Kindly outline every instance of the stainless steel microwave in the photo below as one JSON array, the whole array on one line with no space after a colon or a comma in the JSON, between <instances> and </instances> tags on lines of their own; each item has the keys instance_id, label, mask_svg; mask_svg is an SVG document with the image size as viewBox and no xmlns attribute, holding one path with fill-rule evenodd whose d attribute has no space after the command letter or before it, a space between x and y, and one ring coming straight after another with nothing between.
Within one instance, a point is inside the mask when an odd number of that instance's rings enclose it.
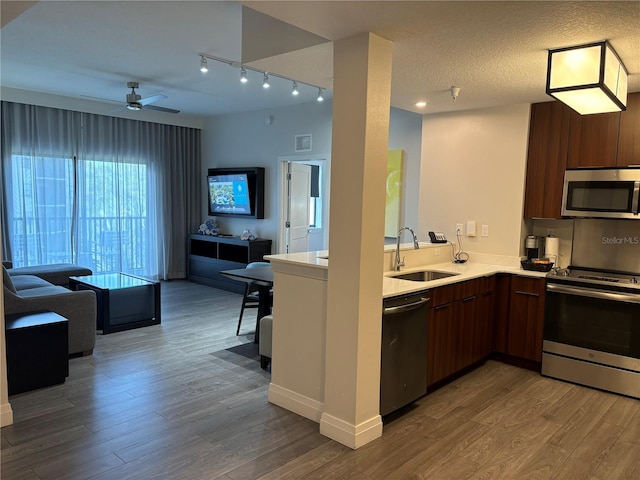
<instances>
[{"instance_id":1,"label":"stainless steel microwave","mask_svg":"<svg viewBox=\"0 0 640 480\"><path fill-rule=\"evenodd\" d=\"M640 219L639 211L640 207L640 168L628 167L630 168L618 168L568 169L565 173L561 215L572 217L611 218L626 219Z\"/></svg>"}]
</instances>

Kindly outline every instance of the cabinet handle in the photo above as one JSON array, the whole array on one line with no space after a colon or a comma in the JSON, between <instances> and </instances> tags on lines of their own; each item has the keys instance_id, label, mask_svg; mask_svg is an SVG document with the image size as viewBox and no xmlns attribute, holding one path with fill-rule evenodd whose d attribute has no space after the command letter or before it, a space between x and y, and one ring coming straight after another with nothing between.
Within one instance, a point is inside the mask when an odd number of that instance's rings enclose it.
<instances>
[{"instance_id":1,"label":"cabinet handle","mask_svg":"<svg viewBox=\"0 0 640 480\"><path fill-rule=\"evenodd\" d=\"M539 297L540 295L535 293L522 291L516 290L515 293L518 294L526 295L530 296Z\"/></svg>"},{"instance_id":2,"label":"cabinet handle","mask_svg":"<svg viewBox=\"0 0 640 480\"><path fill-rule=\"evenodd\" d=\"M445 305L441 305L434 307L434 310L438 310L443 309L449 307L450 304L443 304Z\"/></svg>"},{"instance_id":3,"label":"cabinet handle","mask_svg":"<svg viewBox=\"0 0 640 480\"><path fill-rule=\"evenodd\" d=\"M467 297L462 299L462 302L465 302L470 301L475 299L476 297L474 294L473 296Z\"/></svg>"}]
</instances>

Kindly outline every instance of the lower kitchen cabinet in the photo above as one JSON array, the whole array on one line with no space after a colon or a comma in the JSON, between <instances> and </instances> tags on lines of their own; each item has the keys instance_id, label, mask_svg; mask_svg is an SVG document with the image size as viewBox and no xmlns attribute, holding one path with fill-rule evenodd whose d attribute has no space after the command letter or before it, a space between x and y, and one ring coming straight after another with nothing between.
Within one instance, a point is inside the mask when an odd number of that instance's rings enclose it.
<instances>
[{"instance_id":1,"label":"lower kitchen cabinet","mask_svg":"<svg viewBox=\"0 0 640 480\"><path fill-rule=\"evenodd\" d=\"M432 385L483 359L491 353L492 334L493 282L486 278L481 278L436 288L431 291L432 305L429 311L428 324L428 349L427 386Z\"/></svg>"},{"instance_id":2,"label":"lower kitchen cabinet","mask_svg":"<svg viewBox=\"0 0 640 480\"><path fill-rule=\"evenodd\" d=\"M542 351L545 295L546 283L545 278L534 278L515 275L511 278L509 304L509 318L506 353L511 356L540 363L542 359Z\"/></svg>"}]
</instances>

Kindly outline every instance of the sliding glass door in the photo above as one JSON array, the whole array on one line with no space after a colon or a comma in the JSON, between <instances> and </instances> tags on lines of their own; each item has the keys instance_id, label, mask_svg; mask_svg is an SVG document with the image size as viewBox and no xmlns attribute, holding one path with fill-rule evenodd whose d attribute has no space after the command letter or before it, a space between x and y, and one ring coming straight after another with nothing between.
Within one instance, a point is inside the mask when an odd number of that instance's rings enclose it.
<instances>
[{"instance_id":1,"label":"sliding glass door","mask_svg":"<svg viewBox=\"0 0 640 480\"><path fill-rule=\"evenodd\" d=\"M141 275L154 275L157 269L153 228L154 209L149 187L151 175L149 165L131 161L109 161L37 157L13 155L11 168L12 182L11 240L14 266L23 266L56 263L77 263L90 268L96 273L125 272Z\"/></svg>"}]
</instances>

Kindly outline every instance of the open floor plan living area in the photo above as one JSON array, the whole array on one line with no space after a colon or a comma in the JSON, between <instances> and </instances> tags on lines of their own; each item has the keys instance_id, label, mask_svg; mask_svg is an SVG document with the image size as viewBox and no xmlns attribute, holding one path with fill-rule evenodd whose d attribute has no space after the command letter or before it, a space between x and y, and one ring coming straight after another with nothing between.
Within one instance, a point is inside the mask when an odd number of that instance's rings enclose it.
<instances>
[{"instance_id":1,"label":"open floor plan living area","mask_svg":"<svg viewBox=\"0 0 640 480\"><path fill-rule=\"evenodd\" d=\"M431 1L78 0L2 1L0 10L0 478L14 480L640 480L640 1Z\"/></svg>"},{"instance_id":2,"label":"open floor plan living area","mask_svg":"<svg viewBox=\"0 0 640 480\"><path fill-rule=\"evenodd\" d=\"M182 479L186 480L297 479L358 479L362 480L413 479L633 479L640 475L640 406L636 400L543 377L531 371L490 360L472 372L432 392L401 412L385 419L384 436L354 451L319 434L316 423L267 402L270 371L262 369L253 342L252 314L248 314L239 336L235 336L241 295L185 281L171 281L162 283L162 324L98 336L93 355L70 359L66 383L11 396L15 424L2 428L2 479Z\"/></svg>"}]
</instances>

